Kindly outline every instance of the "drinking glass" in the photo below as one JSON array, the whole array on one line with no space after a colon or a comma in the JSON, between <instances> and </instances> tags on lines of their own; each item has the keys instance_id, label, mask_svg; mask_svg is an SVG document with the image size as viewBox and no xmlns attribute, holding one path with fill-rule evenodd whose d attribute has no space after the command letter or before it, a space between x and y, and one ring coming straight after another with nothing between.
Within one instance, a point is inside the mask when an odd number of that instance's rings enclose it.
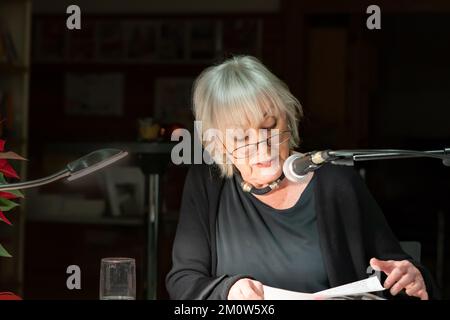
<instances>
[{"instance_id":1,"label":"drinking glass","mask_svg":"<svg viewBox=\"0 0 450 320\"><path fill-rule=\"evenodd\" d=\"M131 258L104 258L101 260L100 281L100 291L99 289L100 300L136 300L136 282L135 259Z\"/></svg>"}]
</instances>

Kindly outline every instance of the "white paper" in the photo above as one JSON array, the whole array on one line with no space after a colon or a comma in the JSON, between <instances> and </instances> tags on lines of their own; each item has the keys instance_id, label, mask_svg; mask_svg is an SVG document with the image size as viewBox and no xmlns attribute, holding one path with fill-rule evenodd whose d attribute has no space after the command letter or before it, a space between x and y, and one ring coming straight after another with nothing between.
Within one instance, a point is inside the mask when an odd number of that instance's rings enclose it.
<instances>
[{"instance_id":1,"label":"white paper","mask_svg":"<svg viewBox=\"0 0 450 320\"><path fill-rule=\"evenodd\" d=\"M264 300L317 300L343 296L356 295L385 290L376 276L366 279L343 285L311 294L292 291L276 288L264 285Z\"/></svg>"},{"instance_id":2,"label":"white paper","mask_svg":"<svg viewBox=\"0 0 450 320\"><path fill-rule=\"evenodd\" d=\"M314 294L303 293L281 289L263 285L264 295L264 300L313 300L314 298Z\"/></svg>"}]
</instances>

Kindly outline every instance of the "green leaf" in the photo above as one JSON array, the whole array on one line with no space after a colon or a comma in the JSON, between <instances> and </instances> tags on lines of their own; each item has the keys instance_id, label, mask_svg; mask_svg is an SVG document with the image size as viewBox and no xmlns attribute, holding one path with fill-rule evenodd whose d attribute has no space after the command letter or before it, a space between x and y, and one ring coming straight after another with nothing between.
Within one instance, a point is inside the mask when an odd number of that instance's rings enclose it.
<instances>
[{"instance_id":1,"label":"green leaf","mask_svg":"<svg viewBox=\"0 0 450 320\"><path fill-rule=\"evenodd\" d=\"M22 192L17 189L16 190L12 190L4 191L5 192L16 195L17 197L24 198L24 196ZM2 184L6 184L8 183L5 178L3 173L1 171L0 173L0 185Z\"/></svg>"},{"instance_id":2,"label":"green leaf","mask_svg":"<svg viewBox=\"0 0 450 320\"><path fill-rule=\"evenodd\" d=\"M24 198L24 196L22 192L18 190L9 190L7 191L0 191L0 198L10 199L17 198Z\"/></svg>"},{"instance_id":3,"label":"green leaf","mask_svg":"<svg viewBox=\"0 0 450 320\"><path fill-rule=\"evenodd\" d=\"M24 198L24 197L23 193L19 190L8 190L10 191L5 191L5 192L16 195L19 198Z\"/></svg>"},{"instance_id":4,"label":"green leaf","mask_svg":"<svg viewBox=\"0 0 450 320\"><path fill-rule=\"evenodd\" d=\"M12 257L6 249L0 244L0 257Z\"/></svg>"},{"instance_id":5,"label":"green leaf","mask_svg":"<svg viewBox=\"0 0 450 320\"><path fill-rule=\"evenodd\" d=\"M10 191L5 191L5 192L13 194L17 196L18 197L23 198L24 196L21 191L17 190L8 190ZM5 178L3 173L1 171L0 173L0 185L4 184L8 184L8 183Z\"/></svg>"},{"instance_id":6,"label":"green leaf","mask_svg":"<svg viewBox=\"0 0 450 320\"><path fill-rule=\"evenodd\" d=\"M18 204L10 200L2 198L0 198L0 211L4 211L2 212L8 211L18 206Z\"/></svg>"},{"instance_id":7,"label":"green leaf","mask_svg":"<svg viewBox=\"0 0 450 320\"><path fill-rule=\"evenodd\" d=\"M19 160L28 160L19 155L14 152L10 151L6 152L0 152L0 159L4 159Z\"/></svg>"}]
</instances>

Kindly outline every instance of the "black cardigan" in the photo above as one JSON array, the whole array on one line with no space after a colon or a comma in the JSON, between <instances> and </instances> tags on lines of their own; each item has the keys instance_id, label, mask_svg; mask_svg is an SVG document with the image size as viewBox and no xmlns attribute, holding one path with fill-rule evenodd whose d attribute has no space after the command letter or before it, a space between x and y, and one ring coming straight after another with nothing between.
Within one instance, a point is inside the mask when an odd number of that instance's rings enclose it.
<instances>
[{"instance_id":1,"label":"black cardigan","mask_svg":"<svg viewBox=\"0 0 450 320\"><path fill-rule=\"evenodd\" d=\"M396 238L387 223L381 210L366 186L364 181L352 167L348 167L326 164L314 172L316 181L315 187L317 223L322 253L330 285L332 287L367 278L367 270L370 258L374 257L384 260L410 260L422 273L430 298L437 298L438 292L431 276L426 268L403 252ZM229 289L239 279L247 275L228 275L216 276L216 218L223 180L216 165L191 165L185 182L180 215L173 248L172 257L173 266L166 278L166 287L172 299L227 299Z\"/></svg>"}]
</instances>

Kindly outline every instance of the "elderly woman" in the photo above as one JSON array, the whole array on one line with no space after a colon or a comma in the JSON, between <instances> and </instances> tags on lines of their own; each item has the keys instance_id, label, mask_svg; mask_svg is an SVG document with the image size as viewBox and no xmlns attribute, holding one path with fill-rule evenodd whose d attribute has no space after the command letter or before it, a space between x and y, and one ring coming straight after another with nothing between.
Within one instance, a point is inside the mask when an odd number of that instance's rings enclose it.
<instances>
[{"instance_id":1,"label":"elderly woman","mask_svg":"<svg viewBox=\"0 0 450 320\"><path fill-rule=\"evenodd\" d=\"M316 171L308 173L301 182L292 182L284 177L282 168L284 162L299 144L298 123L302 115L301 105L284 83L252 56L233 57L219 65L206 69L195 82L193 96L195 119L200 121L204 146L214 160L214 164L192 165L185 183L180 216L173 249L173 266L166 279L167 290L173 299L264 299L263 285L302 292L311 293L366 278L369 266L381 271L385 278L384 287L389 289L388 296L399 294L425 299L436 295L430 275L419 263L403 252L397 240L387 224L381 211L362 180L353 168L326 164Z\"/></svg>"}]
</instances>

